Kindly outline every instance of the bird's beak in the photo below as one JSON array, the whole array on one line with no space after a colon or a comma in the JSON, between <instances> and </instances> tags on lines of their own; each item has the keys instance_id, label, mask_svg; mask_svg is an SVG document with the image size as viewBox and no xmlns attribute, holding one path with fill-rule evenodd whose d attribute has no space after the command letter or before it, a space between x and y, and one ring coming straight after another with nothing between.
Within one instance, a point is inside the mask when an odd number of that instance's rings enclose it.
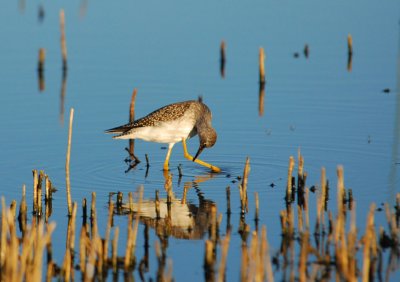
<instances>
[{"instance_id":1,"label":"bird's beak","mask_svg":"<svg viewBox=\"0 0 400 282\"><path fill-rule=\"evenodd\" d=\"M194 162L203 150L205 147L205 145L200 144L199 148L195 156L194 156L193 160Z\"/></svg>"}]
</instances>

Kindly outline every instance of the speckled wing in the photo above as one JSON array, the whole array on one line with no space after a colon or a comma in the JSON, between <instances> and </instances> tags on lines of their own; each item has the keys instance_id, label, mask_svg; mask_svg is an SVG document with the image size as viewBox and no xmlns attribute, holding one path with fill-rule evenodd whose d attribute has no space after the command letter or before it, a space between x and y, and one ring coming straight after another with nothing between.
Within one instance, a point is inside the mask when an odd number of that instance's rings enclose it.
<instances>
[{"instance_id":1,"label":"speckled wing","mask_svg":"<svg viewBox=\"0 0 400 282\"><path fill-rule=\"evenodd\" d=\"M184 102L176 103L165 106L154 111L144 117L134 121L133 123L129 123L121 126L109 129L104 132L109 133L122 133L113 137L116 138L128 134L130 134L132 129L143 127L153 126L157 126L161 122L165 122L173 120L182 117L192 104L197 102L193 101L186 101Z\"/></svg>"}]
</instances>

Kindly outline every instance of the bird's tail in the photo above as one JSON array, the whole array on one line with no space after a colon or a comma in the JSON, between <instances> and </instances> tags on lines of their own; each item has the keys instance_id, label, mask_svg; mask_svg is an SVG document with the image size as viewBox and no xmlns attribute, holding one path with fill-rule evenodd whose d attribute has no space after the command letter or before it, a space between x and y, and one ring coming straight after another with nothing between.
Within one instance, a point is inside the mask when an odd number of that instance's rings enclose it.
<instances>
[{"instance_id":1,"label":"bird's tail","mask_svg":"<svg viewBox=\"0 0 400 282\"><path fill-rule=\"evenodd\" d=\"M106 130L105 129L105 133L111 134L112 133L123 133L129 130L130 129L129 124L121 126L120 126Z\"/></svg>"},{"instance_id":2,"label":"bird's tail","mask_svg":"<svg viewBox=\"0 0 400 282\"><path fill-rule=\"evenodd\" d=\"M105 133L112 134L119 133L111 138L118 139L128 139L130 138L126 136L128 133L130 129L129 123L125 125L113 128L106 130L105 129Z\"/></svg>"}]
</instances>

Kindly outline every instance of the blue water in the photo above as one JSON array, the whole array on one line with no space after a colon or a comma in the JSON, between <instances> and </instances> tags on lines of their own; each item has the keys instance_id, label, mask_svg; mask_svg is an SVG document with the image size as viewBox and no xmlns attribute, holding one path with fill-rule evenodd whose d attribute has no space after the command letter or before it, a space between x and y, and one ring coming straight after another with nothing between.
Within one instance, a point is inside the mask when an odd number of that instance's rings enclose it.
<instances>
[{"instance_id":1,"label":"blue water","mask_svg":"<svg viewBox=\"0 0 400 282\"><path fill-rule=\"evenodd\" d=\"M240 207L237 176L242 175L246 156L250 158L249 198L250 208L246 221L254 230L254 191L260 195L260 226L266 224L272 251L280 250L279 211L283 209L289 155L296 156L299 147L305 159L308 187L319 184L321 166L326 167L332 190L330 208L335 209L336 165L344 165L346 188L351 188L357 203L357 221L361 231L365 225L366 211L371 203L394 203L395 194L400 192L399 115L400 111L399 2L395 1L281 1L169 1L117 1L63 1L42 3L46 14L43 21L38 20L39 1L25 3L23 10L19 4L26 1L0 3L0 132L0 158L1 194L9 203L13 199L20 200L22 184L26 184L31 198L32 169L43 169L59 190L55 195L52 218L58 225L52 240L63 245L65 241L66 220L65 174L64 170L70 107L75 109L71 158L71 183L73 200L80 204L83 197L90 198L92 190L97 193L98 212L101 217L106 217L109 192L121 191L125 194L144 184L144 198L153 198L156 188L165 197L162 167L166 152L165 145L136 141L135 152L142 161L137 167L126 173L127 142L112 140L103 130L127 122L130 98L134 88L139 89L136 101L136 118L166 104L202 97L213 113L213 123L218 133L217 145L201 153L203 159L222 168L223 173L197 185L205 198L215 203L222 215L221 235L225 235L226 217L225 187L231 186L231 196L233 235L229 252L227 280L239 279L240 249L241 240L238 231ZM203 280L203 262L204 240L182 240L170 237L167 254L172 259L175 281L182 281L189 276L196 280ZM184 159L181 144L176 144L169 164L173 174L173 188L177 197L182 197L183 183L208 174L208 170ZM68 68L62 99L63 80L58 17L60 8L65 8ZM258 47L264 47L266 54L266 83L263 115L259 114ZM45 91L38 88L37 61L39 48L46 48ZM155 277L157 265L154 252L155 232L150 230L150 268L145 277ZM227 60L224 79L219 74L219 46L222 39L226 42ZM125 249L127 217L119 216L114 223L120 226L120 256ZM351 72L347 68L347 34L352 34L354 52ZM143 225L140 225L137 252L139 259L143 254ZM198 198L194 188L188 191L188 200L197 204ZM310 194L311 218L315 218L315 194ZM188 143L190 152L196 152L199 141L195 138ZM55 249L56 262L62 263L64 249ZM178 186L178 164L182 164L184 176ZM386 225L383 213L377 213L377 225ZM151 165L146 178L145 154L149 155ZM302 56L305 43L310 47L309 59ZM106 221L99 221L100 235L104 234ZM389 94L381 91L386 88L390 89Z\"/></svg>"}]
</instances>

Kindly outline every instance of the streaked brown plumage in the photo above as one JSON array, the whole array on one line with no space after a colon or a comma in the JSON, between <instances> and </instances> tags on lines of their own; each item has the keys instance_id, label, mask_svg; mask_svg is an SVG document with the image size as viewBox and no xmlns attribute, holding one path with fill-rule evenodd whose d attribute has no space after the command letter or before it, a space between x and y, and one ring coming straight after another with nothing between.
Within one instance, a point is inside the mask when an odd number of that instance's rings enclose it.
<instances>
[{"instance_id":1,"label":"streaked brown plumage","mask_svg":"<svg viewBox=\"0 0 400 282\"><path fill-rule=\"evenodd\" d=\"M180 102L168 105L158 109L152 112L146 116L130 123L107 130L106 133L119 133L112 138L121 139L142 139L146 141L164 143L168 143L169 147L163 169L168 170L168 161L174 144L181 141L185 142L185 140L198 134L200 141L199 148L194 158L187 153L185 144L184 142L185 157L197 162L210 168L215 171L220 171L219 168L210 165L202 161L196 159L204 148L212 147L215 143L217 138L217 134L211 124L212 114L208 107L203 102L191 100L191 101Z\"/></svg>"}]
</instances>

